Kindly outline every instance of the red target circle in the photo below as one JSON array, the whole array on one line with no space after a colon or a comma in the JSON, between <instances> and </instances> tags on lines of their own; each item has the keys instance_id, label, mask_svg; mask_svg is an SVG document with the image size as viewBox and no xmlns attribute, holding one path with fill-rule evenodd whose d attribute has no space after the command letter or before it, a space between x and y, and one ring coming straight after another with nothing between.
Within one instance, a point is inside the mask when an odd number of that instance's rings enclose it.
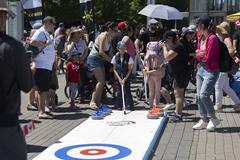
<instances>
[{"instance_id":1,"label":"red target circle","mask_svg":"<svg viewBox=\"0 0 240 160\"><path fill-rule=\"evenodd\" d=\"M107 153L107 151L102 149L84 149L86 150L82 150L80 153L80 154L87 155L91 156L100 155Z\"/></svg>"}]
</instances>

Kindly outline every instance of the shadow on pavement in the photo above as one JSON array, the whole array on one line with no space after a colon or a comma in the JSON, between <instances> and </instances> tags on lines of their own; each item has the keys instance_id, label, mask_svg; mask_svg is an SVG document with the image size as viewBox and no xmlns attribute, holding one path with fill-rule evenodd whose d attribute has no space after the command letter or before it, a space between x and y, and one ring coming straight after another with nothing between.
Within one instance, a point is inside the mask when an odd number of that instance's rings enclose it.
<instances>
[{"instance_id":1,"label":"shadow on pavement","mask_svg":"<svg viewBox=\"0 0 240 160\"><path fill-rule=\"evenodd\" d=\"M45 150L47 147L43 146L31 145L27 144L27 152L30 153L39 153Z\"/></svg>"},{"instance_id":2,"label":"shadow on pavement","mask_svg":"<svg viewBox=\"0 0 240 160\"><path fill-rule=\"evenodd\" d=\"M195 122L195 123L199 121L201 119L198 117L183 117L183 121L186 122Z\"/></svg>"},{"instance_id":3,"label":"shadow on pavement","mask_svg":"<svg viewBox=\"0 0 240 160\"><path fill-rule=\"evenodd\" d=\"M81 108L77 109L73 109L69 107L58 107L57 109L52 112L59 113L70 113L81 112Z\"/></svg>"},{"instance_id":4,"label":"shadow on pavement","mask_svg":"<svg viewBox=\"0 0 240 160\"><path fill-rule=\"evenodd\" d=\"M71 114L64 114L54 115L54 119L59 120L75 120L85 118L87 118L91 115L84 113L75 113Z\"/></svg>"},{"instance_id":5,"label":"shadow on pavement","mask_svg":"<svg viewBox=\"0 0 240 160\"><path fill-rule=\"evenodd\" d=\"M18 123L28 123L33 120L31 119L22 119L18 121L20 122ZM38 120L34 120L34 123L40 123L42 122Z\"/></svg>"},{"instance_id":6,"label":"shadow on pavement","mask_svg":"<svg viewBox=\"0 0 240 160\"><path fill-rule=\"evenodd\" d=\"M183 110L198 110L198 106L196 104L192 104L190 105L189 105L183 108Z\"/></svg>"},{"instance_id":7,"label":"shadow on pavement","mask_svg":"<svg viewBox=\"0 0 240 160\"><path fill-rule=\"evenodd\" d=\"M225 134L230 133L240 133L240 127L224 127L220 128L216 128L215 130L216 132Z\"/></svg>"}]
</instances>

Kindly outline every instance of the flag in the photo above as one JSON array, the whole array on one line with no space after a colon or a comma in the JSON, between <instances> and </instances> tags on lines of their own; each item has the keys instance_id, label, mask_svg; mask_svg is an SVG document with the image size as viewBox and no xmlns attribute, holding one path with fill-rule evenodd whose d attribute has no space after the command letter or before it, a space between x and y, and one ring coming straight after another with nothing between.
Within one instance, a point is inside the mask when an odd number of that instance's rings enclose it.
<instances>
[{"instance_id":1,"label":"flag","mask_svg":"<svg viewBox=\"0 0 240 160\"><path fill-rule=\"evenodd\" d=\"M21 2L23 6L25 12L28 18L28 20L31 26L32 26L36 23L38 23L42 24L43 15L42 0L21 0Z\"/></svg>"},{"instance_id":2,"label":"flag","mask_svg":"<svg viewBox=\"0 0 240 160\"><path fill-rule=\"evenodd\" d=\"M89 11L91 9L92 5L92 4L91 0L79 0L80 6L80 13L82 17L84 15L84 11L87 10Z\"/></svg>"}]
</instances>

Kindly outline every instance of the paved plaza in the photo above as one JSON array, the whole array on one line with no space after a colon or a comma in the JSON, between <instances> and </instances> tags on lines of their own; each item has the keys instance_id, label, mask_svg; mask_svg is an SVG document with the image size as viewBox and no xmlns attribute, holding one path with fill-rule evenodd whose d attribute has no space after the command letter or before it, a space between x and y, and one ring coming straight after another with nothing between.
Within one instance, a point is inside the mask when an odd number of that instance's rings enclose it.
<instances>
[{"instance_id":1,"label":"paved plaza","mask_svg":"<svg viewBox=\"0 0 240 160\"><path fill-rule=\"evenodd\" d=\"M169 121L159 142L157 142L156 148L153 152L152 160L175 160L173 159L182 160L190 159L193 160L240 160L240 114L232 112L231 106L232 102L228 97L224 97L225 108L223 113L218 113L217 117L221 119L221 125L216 130L216 132L208 132L205 130L196 131L192 130L192 126L199 120L199 116L197 112L197 107L195 104L195 90L193 86L189 85L186 97L192 104L184 108L184 121L180 123L172 123ZM52 113L55 115L54 119L44 120L39 120L37 116L37 111L27 111L26 108L28 102L28 98L26 94L22 94L22 114L20 117L21 123L27 122L30 120L34 120L36 128L33 132L26 136L28 151L28 159L31 160L52 144L56 143L58 140L88 118L93 111L89 109L87 103L81 105L81 110L79 111L70 110L67 106L67 99L64 95L63 89L65 85L65 80L63 75L59 75L59 79L60 89L57 91L59 99L59 111ZM138 102L136 98L134 99L139 109L145 108L146 104L141 101ZM135 91L138 84L133 85L133 94L135 97ZM168 114L171 115L171 110ZM141 134L140 132L135 134Z\"/></svg>"}]
</instances>

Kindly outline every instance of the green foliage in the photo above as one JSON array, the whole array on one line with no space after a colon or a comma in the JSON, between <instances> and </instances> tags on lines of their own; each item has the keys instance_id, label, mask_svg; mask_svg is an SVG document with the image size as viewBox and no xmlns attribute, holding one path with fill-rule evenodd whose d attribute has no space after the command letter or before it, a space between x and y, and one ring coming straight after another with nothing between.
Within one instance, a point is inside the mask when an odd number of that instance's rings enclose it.
<instances>
[{"instance_id":1,"label":"green foliage","mask_svg":"<svg viewBox=\"0 0 240 160\"><path fill-rule=\"evenodd\" d=\"M190 0L156 0L156 4L162 4L171 6L177 8L179 11L184 12L189 10L189 6Z\"/></svg>"},{"instance_id":2,"label":"green foliage","mask_svg":"<svg viewBox=\"0 0 240 160\"><path fill-rule=\"evenodd\" d=\"M48 15L56 17L57 21L63 21L67 23L79 22L81 18L80 15L80 5L78 0L44 0L45 11L45 15Z\"/></svg>"},{"instance_id":3,"label":"green foliage","mask_svg":"<svg viewBox=\"0 0 240 160\"><path fill-rule=\"evenodd\" d=\"M134 20L136 20L139 22L146 22L146 17L138 14L139 11L146 6L147 0L91 0L94 2L95 20L97 24L101 24L107 21L113 21L117 22L122 21L126 21L130 23ZM79 0L43 0L45 8L44 12L46 16L47 15L54 16L58 22L63 21L69 24L78 24L84 21L88 23L92 21L93 17L89 11L83 16L80 15L80 7ZM166 4L175 7L181 11L187 11L189 7L189 0L156 0L156 4Z\"/></svg>"}]
</instances>

